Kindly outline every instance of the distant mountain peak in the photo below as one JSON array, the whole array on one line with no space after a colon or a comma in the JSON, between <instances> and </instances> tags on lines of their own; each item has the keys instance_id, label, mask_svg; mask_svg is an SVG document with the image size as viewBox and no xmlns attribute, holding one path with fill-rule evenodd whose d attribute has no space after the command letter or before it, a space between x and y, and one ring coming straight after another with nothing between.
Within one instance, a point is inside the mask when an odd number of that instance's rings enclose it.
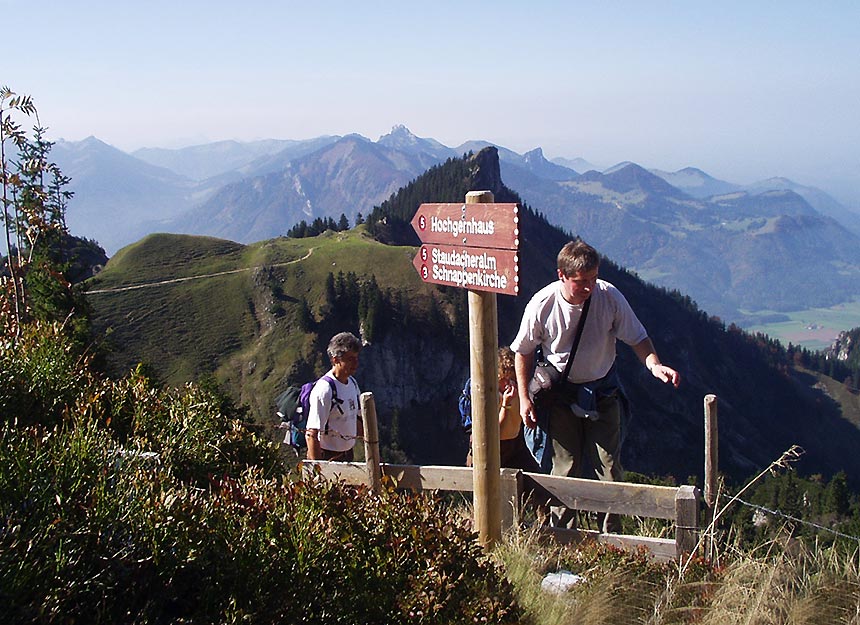
<instances>
[{"instance_id":1,"label":"distant mountain peak","mask_svg":"<svg viewBox=\"0 0 860 625\"><path fill-rule=\"evenodd\" d=\"M534 149L525 153L523 157L525 162L529 163L534 161L539 162L543 162L547 160L544 156L541 146Z\"/></svg>"},{"instance_id":2,"label":"distant mountain peak","mask_svg":"<svg viewBox=\"0 0 860 625\"><path fill-rule=\"evenodd\" d=\"M399 140L407 140L413 143L417 142L420 139L415 135L403 124L398 124L393 126L389 133L380 137L380 141L386 137Z\"/></svg>"},{"instance_id":3,"label":"distant mountain peak","mask_svg":"<svg viewBox=\"0 0 860 625\"><path fill-rule=\"evenodd\" d=\"M422 138L415 135L403 123L393 126L389 133L380 137L376 144L392 149L412 154L425 153L440 162L455 154L452 150L434 139Z\"/></svg>"},{"instance_id":4,"label":"distant mountain peak","mask_svg":"<svg viewBox=\"0 0 860 625\"><path fill-rule=\"evenodd\" d=\"M563 181L572 180L578 177L579 173L568 167L550 161L545 158L542 147L538 147L526 153L521 157L521 162L527 170L545 179L559 181Z\"/></svg>"},{"instance_id":5,"label":"distant mountain peak","mask_svg":"<svg viewBox=\"0 0 860 625\"><path fill-rule=\"evenodd\" d=\"M678 174L695 175L708 178L713 178L702 170L695 167L689 166L678 170L674 173Z\"/></svg>"},{"instance_id":6,"label":"distant mountain peak","mask_svg":"<svg viewBox=\"0 0 860 625\"><path fill-rule=\"evenodd\" d=\"M631 165L636 165L631 161L622 161L602 171L603 174L611 174L624 169Z\"/></svg>"}]
</instances>

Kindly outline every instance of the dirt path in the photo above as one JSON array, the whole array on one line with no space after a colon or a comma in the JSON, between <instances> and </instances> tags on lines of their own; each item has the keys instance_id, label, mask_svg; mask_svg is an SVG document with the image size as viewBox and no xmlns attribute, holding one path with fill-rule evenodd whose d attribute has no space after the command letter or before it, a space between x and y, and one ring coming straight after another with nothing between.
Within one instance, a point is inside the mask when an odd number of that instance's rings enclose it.
<instances>
[{"instance_id":1,"label":"dirt path","mask_svg":"<svg viewBox=\"0 0 860 625\"><path fill-rule=\"evenodd\" d=\"M150 288L187 281L205 279L220 276L252 271L261 268L262 266L253 267L231 270L200 275L172 279L149 283L106 289L98 289L87 291L87 295L116 293L146 288ZM264 266L268 267L279 267L294 264L305 260L312 255L314 248L310 248L305 256L291 261Z\"/></svg>"}]
</instances>

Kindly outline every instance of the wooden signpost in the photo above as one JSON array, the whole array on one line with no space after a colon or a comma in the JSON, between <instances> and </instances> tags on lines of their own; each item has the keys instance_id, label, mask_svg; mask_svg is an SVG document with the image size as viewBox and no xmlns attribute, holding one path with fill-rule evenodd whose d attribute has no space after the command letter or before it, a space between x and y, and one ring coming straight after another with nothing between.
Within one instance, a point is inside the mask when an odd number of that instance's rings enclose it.
<instances>
[{"instance_id":1,"label":"wooden signpost","mask_svg":"<svg viewBox=\"0 0 860 625\"><path fill-rule=\"evenodd\" d=\"M422 204L410 223L423 244L413 260L413 264L424 282L511 295L518 295L518 268L519 222L517 205L512 203L486 203L470 202L467 194L466 203ZM492 199L491 192L472 192L489 194Z\"/></svg>"},{"instance_id":2,"label":"wooden signpost","mask_svg":"<svg viewBox=\"0 0 860 625\"><path fill-rule=\"evenodd\" d=\"M420 277L426 282L468 289L472 410L472 446L475 525L482 545L489 548L501 541L502 513L501 506L499 426L498 419L498 323L496 293L514 295L518 293L518 271L519 221L517 204L493 204L493 194L487 190L467 193L465 203L421 204L411 223L423 244L412 261Z\"/></svg>"}]
</instances>

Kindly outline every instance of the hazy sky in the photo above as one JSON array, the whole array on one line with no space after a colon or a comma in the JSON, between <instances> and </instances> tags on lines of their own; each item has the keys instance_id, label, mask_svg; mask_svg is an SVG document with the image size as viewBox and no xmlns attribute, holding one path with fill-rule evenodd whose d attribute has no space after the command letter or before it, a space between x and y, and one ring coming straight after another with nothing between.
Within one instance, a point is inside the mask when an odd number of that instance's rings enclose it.
<instances>
[{"instance_id":1,"label":"hazy sky","mask_svg":"<svg viewBox=\"0 0 860 625\"><path fill-rule=\"evenodd\" d=\"M718 177L742 183L777 175L824 187L844 200L860 182L860 2L728 1L715 2L495 0L341 1L102 0L0 0L4 23L0 83L33 97L51 137L78 140L91 135L126 151L146 146L174 147L223 139L304 139L326 134L358 133L374 140L397 124L453 147L471 139L484 139L523 153L540 145L548 157L583 157L603 167L627 160L669 171L694 165Z\"/></svg>"}]
</instances>

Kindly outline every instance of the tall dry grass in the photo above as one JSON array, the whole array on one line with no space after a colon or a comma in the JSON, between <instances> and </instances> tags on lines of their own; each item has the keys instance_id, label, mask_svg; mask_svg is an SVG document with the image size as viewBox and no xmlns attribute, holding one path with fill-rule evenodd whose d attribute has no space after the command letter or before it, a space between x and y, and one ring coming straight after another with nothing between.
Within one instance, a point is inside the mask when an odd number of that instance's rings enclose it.
<instances>
[{"instance_id":1,"label":"tall dry grass","mask_svg":"<svg viewBox=\"0 0 860 625\"><path fill-rule=\"evenodd\" d=\"M506 536L505 541L495 552L515 590L516 596L529 622L535 625L609 625L622 624L665 625L688 624L717 625L803 625L860 624L860 556L829 547L824 549L789 538L782 538L756 550L731 549L724 555L721 567L699 557L683 562L658 563L644 553L626 553L609 546L594 544L571 546L548 545L531 530L518 530ZM583 577L584 581L566 592L555 594L542 590L541 583L547 573L566 570Z\"/></svg>"},{"instance_id":2,"label":"tall dry grass","mask_svg":"<svg viewBox=\"0 0 860 625\"><path fill-rule=\"evenodd\" d=\"M824 545L813 539L797 539L786 526L770 541L757 546L745 546L736 532L717 530L720 519L732 505L740 505L738 497L769 472L789 468L803 451L794 446L747 484L720 509L711 510L711 523L703 530L695 553L676 561L660 563L644 552L632 553L592 542L565 546L548 542L534 529L517 529L508 534L494 554L504 567L528 622L537 625L632 625L828 625L841 624L860 625L860 540L855 550L845 548L845 542ZM584 581L559 594L544 591L540 585L546 574L565 570L582 577Z\"/></svg>"}]
</instances>

